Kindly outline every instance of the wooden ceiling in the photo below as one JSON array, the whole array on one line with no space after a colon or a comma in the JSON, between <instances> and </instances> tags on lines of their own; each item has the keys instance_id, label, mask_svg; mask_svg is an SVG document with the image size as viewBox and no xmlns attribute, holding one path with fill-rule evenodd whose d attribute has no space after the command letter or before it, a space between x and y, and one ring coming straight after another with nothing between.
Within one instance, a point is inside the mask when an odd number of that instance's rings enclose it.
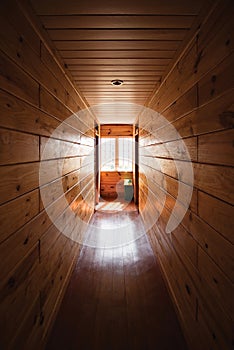
<instances>
[{"instance_id":1,"label":"wooden ceiling","mask_svg":"<svg viewBox=\"0 0 234 350\"><path fill-rule=\"evenodd\" d=\"M49 35L80 91L91 106L102 103L129 102L144 105L150 95L160 81L181 45L200 10L202 5L202 0L120 0L116 1L110 0L91 1L79 0L31 0L32 5ZM125 83L121 86L111 86L111 79L121 79ZM116 122L116 119L111 121L111 112L109 122Z\"/></svg>"}]
</instances>

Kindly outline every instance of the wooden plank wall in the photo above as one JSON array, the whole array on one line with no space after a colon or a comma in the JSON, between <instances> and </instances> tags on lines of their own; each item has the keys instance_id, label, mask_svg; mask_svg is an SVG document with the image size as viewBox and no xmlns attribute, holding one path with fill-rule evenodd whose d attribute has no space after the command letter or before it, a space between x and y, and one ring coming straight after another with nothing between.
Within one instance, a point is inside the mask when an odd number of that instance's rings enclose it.
<instances>
[{"instance_id":1,"label":"wooden plank wall","mask_svg":"<svg viewBox=\"0 0 234 350\"><path fill-rule=\"evenodd\" d=\"M102 124L104 125L100 125L100 136L103 137L132 137L133 135L133 125L123 124Z\"/></svg>"},{"instance_id":2,"label":"wooden plank wall","mask_svg":"<svg viewBox=\"0 0 234 350\"><path fill-rule=\"evenodd\" d=\"M133 180L133 173L131 172L122 172L112 171L110 172L101 172L100 175L100 193L101 197L106 198L115 198L118 196L119 200L124 198L124 179L129 179Z\"/></svg>"},{"instance_id":3,"label":"wooden plank wall","mask_svg":"<svg viewBox=\"0 0 234 350\"><path fill-rule=\"evenodd\" d=\"M52 133L67 117L85 107L83 101L49 51L15 2L1 2L0 35L0 156L0 171L1 175L0 192L0 220L1 224L0 243L0 349L7 349L42 349L74 264L81 249L80 245L65 237L51 222L40 199L39 182L39 167L42 149ZM49 178L44 178L44 184L49 192L54 194L50 209L56 212L58 219L65 216L71 207L87 223L94 211L87 203L94 202L94 190L93 157L86 164L86 171L83 162L85 157L94 147L94 119L86 114L85 121L77 119L76 125L65 124L55 138L50 139L49 153L47 159ZM66 209L56 191L56 182L61 181L68 204ZM62 175L57 170L58 162L63 165ZM73 149L71 154L67 153L68 148ZM81 228L79 234L81 239L83 232Z\"/></svg>"},{"instance_id":4,"label":"wooden plank wall","mask_svg":"<svg viewBox=\"0 0 234 350\"><path fill-rule=\"evenodd\" d=\"M191 349L231 349L234 343L232 326L234 317L233 298L234 265L233 236L234 219L233 210L233 158L234 77L233 73L234 59L233 51L234 45L233 16L234 5L233 1L219 1L215 6L208 18L201 26L197 36L193 38L181 57L160 87L150 99L148 106L162 114L176 128L186 144L191 156L194 173L194 184L192 200L189 209L181 223L171 234L165 234L165 228L175 203L178 192L178 176L173 159L165 151L167 146L176 147L176 136L169 133L169 126L157 131L157 120L149 121L140 118L140 209L144 220L155 215L162 210L159 220L148 232L151 244L159 261L180 318L183 329ZM148 129L158 132L165 142L164 148ZM178 150L176 158L183 163L183 154ZM152 158L157 159L159 169L154 169ZM147 195L151 199L145 208ZM166 192L165 205L161 200ZM151 155L145 153L150 146ZM180 182L180 186L187 186L185 182Z\"/></svg>"}]
</instances>

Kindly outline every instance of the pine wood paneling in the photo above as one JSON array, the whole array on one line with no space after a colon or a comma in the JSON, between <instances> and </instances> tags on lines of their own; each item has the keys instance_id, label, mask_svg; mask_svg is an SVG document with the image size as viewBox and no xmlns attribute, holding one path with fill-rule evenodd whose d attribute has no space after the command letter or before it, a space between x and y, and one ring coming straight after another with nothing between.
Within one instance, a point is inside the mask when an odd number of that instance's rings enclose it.
<instances>
[{"instance_id":1,"label":"pine wood paneling","mask_svg":"<svg viewBox=\"0 0 234 350\"><path fill-rule=\"evenodd\" d=\"M0 163L2 165L17 163L30 162L39 160L39 140L38 136L26 134L24 133L2 129L0 129L0 144L1 148Z\"/></svg>"},{"instance_id":2,"label":"pine wood paneling","mask_svg":"<svg viewBox=\"0 0 234 350\"><path fill-rule=\"evenodd\" d=\"M4 91L0 91L0 111L4 118L1 118L0 123L1 126L7 128L24 132L29 132L27 133L48 136L58 127L60 123L59 121L36 108L8 93ZM57 137L59 138L59 133L57 133Z\"/></svg>"},{"instance_id":3,"label":"pine wood paneling","mask_svg":"<svg viewBox=\"0 0 234 350\"><path fill-rule=\"evenodd\" d=\"M131 172L117 172L113 171L111 172L101 172L100 175L100 195L105 198L106 197L111 197L115 198L117 195L121 198L125 197L124 196L124 179L133 179L133 173Z\"/></svg>"},{"instance_id":4,"label":"pine wood paneling","mask_svg":"<svg viewBox=\"0 0 234 350\"><path fill-rule=\"evenodd\" d=\"M87 223L93 214L94 190L93 157L85 157L94 147L94 116L83 112L82 116L74 117L70 124L64 123L61 127L61 122L74 113L87 106L85 100L76 89L54 55L49 43L45 42L41 30L26 5L10 0L1 2L0 41L0 81L1 85L0 98L0 144L1 148L0 165L1 182L0 191L1 198L0 213L1 228L0 239L0 253L2 265L0 276L1 348L43 348L50 328L60 303L76 258L81 250L81 246L63 235L52 223L48 215L52 214L62 229L64 217L73 233L73 238L82 242L85 226L76 227L74 221L68 221L68 214L71 210ZM48 152L40 178L45 190L50 194L46 213L40 196L39 179L40 162L43 150L48 140ZM62 182L64 200L55 185ZM47 259L44 258L44 241L49 252ZM54 138L50 139L52 132Z\"/></svg>"},{"instance_id":5,"label":"pine wood paneling","mask_svg":"<svg viewBox=\"0 0 234 350\"><path fill-rule=\"evenodd\" d=\"M170 0L166 4L147 2L143 4L138 1L133 4L121 2L117 4L110 4L102 0L97 7L94 3L89 7L83 4L76 4L70 0L65 8L62 3L58 3L54 6L53 1L49 1L46 6L42 6L35 0L32 4L50 38L54 43L64 61L65 66L72 74L78 87L91 106L103 102L126 100L143 105L154 87L143 88L142 77L144 81L148 72L148 80L159 81L174 57L181 43L188 34L201 8L201 2L196 3L196 6L188 4L183 1L175 4ZM133 86L129 87L127 95L124 86L117 89L110 85L110 81L117 78L128 82L137 80L139 87L137 95ZM93 84L92 95L87 89L86 82L90 80L100 81L103 77L103 72L107 72L105 83L107 91L101 91ZM116 120L112 110L109 115L111 123ZM126 122L131 122L129 118Z\"/></svg>"},{"instance_id":6,"label":"pine wood paneling","mask_svg":"<svg viewBox=\"0 0 234 350\"><path fill-rule=\"evenodd\" d=\"M150 141L146 148L145 146L141 151L142 157L145 153L146 156L152 156L156 153L158 157L167 158L179 159L180 160L187 159L187 155L185 151L185 150L182 149L180 141L173 141L169 142L159 143L161 141L158 141L158 144L154 145L154 141ZM190 156L191 160L196 161L197 159L197 138L195 137L191 137L193 138L188 138L183 140L188 151Z\"/></svg>"},{"instance_id":7,"label":"pine wood paneling","mask_svg":"<svg viewBox=\"0 0 234 350\"><path fill-rule=\"evenodd\" d=\"M12 199L13 199L38 187L38 177L39 165L36 161L35 163L21 164L5 166L0 168L0 175L1 179L0 188L0 202L1 204Z\"/></svg>"},{"instance_id":8,"label":"pine wood paneling","mask_svg":"<svg viewBox=\"0 0 234 350\"><path fill-rule=\"evenodd\" d=\"M191 234L198 243L203 249L217 264L221 268L223 272L229 276L232 281L234 280L233 257L233 248L232 243L228 241L229 236L226 240L224 235L222 235L214 229L206 222L200 217L193 213L187 212L183 220L182 224Z\"/></svg>"},{"instance_id":9,"label":"pine wood paneling","mask_svg":"<svg viewBox=\"0 0 234 350\"><path fill-rule=\"evenodd\" d=\"M1 286L1 293L0 308L2 317L1 318L1 330L2 336L0 341L4 344L8 344L13 340L7 337L10 332L14 337L21 325L22 319L24 319L28 309L37 297L38 293L38 282L37 278L39 261L38 258L38 245L35 246L21 265L17 267L8 279L2 281Z\"/></svg>"},{"instance_id":10,"label":"pine wood paneling","mask_svg":"<svg viewBox=\"0 0 234 350\"><path fill-rule=\"evenodd\" d=\"M233 148L233 134L232 130L226 130L226 131L214 133L198 137L198 162L204 162L217 164L231 166L233 165L233 155L234 157Z\"/></svg>"},{"instance_id":11,"label":"pine wood paneling","mask_svg":"<svg viewBox=\"0 0 234 350\"><path fill-rule=\"evenodd\" d=\"M143 51L139 50L131 52L131 51L92 51L91 52L87 51L73 50L67 50L65 51L61 50L60 52L62 57L66 60L67 59L72 59L76 58L77 59L82 58L80 59L86 58L95 59L112 59L113 57L117 59L131 58L133 59L141 57L141 58L154 59L163 59L172 58L174 55L174 51L168 51L170 50L164 51L147 51ZM87 64L89 63L88 61Z\"/></svg>"},{"instance_id":12,"label":"pine wood paneling","mask_svg":"<svg viewBox=\"0 0 234 350\"><path fill-rule=\"evenodd\" d=\"M118 124L108 124L110 125L104 124L106 125L100 125L100 136L103 137L132 137L133 135L133 125L129 125L123 124L124 125Z\"/></svg>"},{"instance_id":13,"label":"pine wood paneling","mask_svg":"<svg viewBox=\"0 0 234 350\"><path fill-rule=\"evenodd\" d=\"M198 210L199 216L219 232L231 242L234 243L232 232L230 229L232 226L234 220L232 214L233 210L232 206L220 200L210 196L205 193L198 191L198 202L199 200Z\"/></svg>"},{"instance_id":14,"label":"pine wood paneling","mask_svg":"<svg viewBox=\"0 0 234 350\"><path fill-rule=\"evenodd\" d=\"M225 311L229 317L233 317L233 306L234 308L233 299L233 285L229 280L222 272L218 267L209 257L203 250L199 248L198 251L198 267L200 274L200 276L203 280L207 282L212 294L217 298L217 302L220 302Z\"/></svg>"},{"instance_id":15,"label":"pine wood paneling","mask_svg":"<svg viewBox=\"0 0 234 350\"><path fill-rule=\"evenodd\" d=\"M87 105L86 101L83 96L80 95L78 91L74 90L74 84L70 80L70 79L65 78L67 77L63 69L63 67L59 66L54 66L54 58L49 51L47 47L42 42L41 47L41 58L42 62L46 65L51 72L56 78L59 82L63 81L63 86L65 90L64 102L68 108L75 113L81 109L86 107ZM79 99L77 101L77 97L78 95Z\"/></svg>"},{"instance_id":16,"label":"pine wood paneling","mask_svg":"<svg viewBox=\"0 0 234 350\"><path fill-rule=\"evenodd\" d=\"M41 154L43 154L43 160L45 160L57 158L65 158L74 157L78 155L82 157L87 155L90 153L91 149L89 146L72 143L60 140L58 140L50 138L49 139L42 137L41 140Z\"/></svg>"},{"instance_id":17,"label":"pine wood paneling","mask_svg":"<svg viewBox=\"0 0 234 350\"><path fill-rule=\"evenodd\" d=\"M21 227L31 219L38 214L39 210L39 195L38 190L34 190L34 191L5 204L0 207L1 227L2 231L1 236L1 243L5 239L11 234Z\"/></svg>"},{"instance_id":18,"label":"pine wood paneling","mask_svg":"<svg viewBox=\"0 0 234 350\"><path fill-rule=\"evenodd\" d=\"M99 4L93 3L93 7L90 7L90 4L84 3L70 2L69 6L65 5L62 0L57 1L51 0L46 3L42 3L38 0L33 0L32 2L39 15L63 14L62 15L68 14L69 15L82 13L81 14L126 14L156 14L163 15L167 14L178 15L184 15L182 14L191 15L196 14L199 9L200 5L199 1L189 3L183 0L178 1L176 4L171 0L168 0L163 3L157 2L152 3L152 1L148 0L143 3L139 0L134 3L128 2L121 0L117 3L110 3L106 0L101 1Z\"/></svg>"},{"instance_id":19,"label":"pine wood paneling","mask_svg":"<svg viewBox=\"0 0 234 350\"><path fill-rule=\"evenodd\" d=\"M184 115L196 108L198 105L197 86L194 86L190 89L187 92L181 96L171 105L165 110L164 110L162 114L167 120L171 122Z\"/></svg>"},{"instance_id":20,"label":"pine wood paneling","mask_svg":"<svg viewBox=\"0 0 234 350\"><path fill-rule=\"evenodd\" d=\"M135 28L137 29L141 27L148 28L155 28L155 22L159 28L189 28L194 18L193 16L142 16L144 15L138 16L118 16L114 15L110 16L73 16L67 16L61 16L41 16L41 19L46 28L50 29L55 28L69 28L71 29L76 28L104 28Z\"/></svg>"},{"instance_id":21,"label":"pine wood paneling","mask_svg":"<svg viewBox=\"0 0 234 350\"><path fill-rule=\"evenodd\" d=\"M43 233L45 233L52 224L48 216L45 211L42 211L20 229L6 239L0 246L0 250L2 262L2 267L0 275L2 280L11 273L11 272L28 254L31 250L39 241Z\"/></svg>"},{"instance_id":22,"label":"pine wood paneling","mask_svg":"<svg viewBox=\"0 0 234 350\"><path fill-rule=\"evenodd\" d=\"M40 50L41 44L40 39L37 34L32 28L31 24L26 20L24 15L20 9L18 3L17 3L13 0L5 1L5 0L1 2L1 13L2 17L8 21L11 27L10 32L12 32L12 28L14 28L15 29L17 33L17 37L20 43L21 43L25 42L29 44L34 51L39 55L40 55ZM7 36L7 33L3 33L6 34Z\"/></svg>"},{"instance_id":23,"label":"pine wood paneling","mask_svg":"<svg viewBox=\"0 0 234 350\"><path fill-rule=\"evenodd\" d=\"M189 344L189 348L231 349L233 341L232 327L233 319L233 235L232 231L233 223L233 102L233 37L233 3L229 1L216 3L205 22L201 24L196 36L190 40L159 87L155 89L148 101L148 106L158 111L177 129L176 133L171 126L162 127L156 118L150 117L146 120L140 117L139 123L140 131L140 170L141 174L139 203L141 212L146 225L150 222L154 225L148 232L152 246L159 260ZM183 154L177 151L176 143L180 150L177 131L188 146L194 172L194 182L192 202L180 225L169 235L165 233L166 226L175 205L179 186L178 180L187 183L186 172L183 168ZM168 146L170 144L180 166L181 174L177 172L174 161L170 157ZM161 212L158 221L154 223L155 215ZM163 191L165 195L165 204L161 195ZM180 205L175 215L180 215Z\"/></svg>"},{"instance_id":24,"label":"pine wood paneling","mask_svg":"<svg viewBox=\"0 0 234 350\"><path fill-rule=\"evenodd\" d=\"M112 2L104 0L92 4L82 1L45 0L31 0L33 10L27 1L3 0L1 4L0 37L0 139L1 153L0 218L1 222L0 249L2 267L0 274L1 346L5 348L43 348L51 325L81 246L66 237L51 223L39 193L38 172L43 149L55 129L73 113L79 112L79 116L64 124L49 142L49 151L45 161L47 169L40 177L48 198L47 209L56 219L61 228L67 223L73 239L82 242L84 231L83 221L88 223L93 213L94 190L93 158L89 153L94 145L94 123L96 116L80 111L86 106L103 102L127 101L145 105L159 112L175 127L189 150L194 172L194 182L191 204L185 195L179 200L176 218L189 205L188 210L180 225L170 234L164 233L175 204L179 189L188 190L188 173L184 166L187 161L176 132L170 127L160 127L157 118L140 119L140 177L139 202L143 220L152 226L148 232L152 247L159 260L189 344L191 349L230 349L233 343L231 326L233 319L233 237L231 229L233 225L233 116L234 110L233 91L233 4L232 0L210 1L204 6L201 1L124 1ZM124 178L132 178L132 173L105 173L101 173L102 194L116 194L117 182L122 186ZM103 108L98 111L106 124L116 122L116 108ZM131 279L126 286L128 297L133 293L136 299L127 306L129 310L137 310L141 293L135 295ZM134 108L127 112L121 109L119 121L129 123L136 119ZM112 79L124 79L124 85L116 89L110 83ZM82 220L78 226L69 218L70 210ZM64 202L56 186L61 181L67 202ZM104 297L109 293L105 280L100 291ZM107 269L107 281L111 281L112 274ZM142 327L138 321L135 325L139 331ZM132 279L137 274L134 266ZM180 167L179 172L173 158Z\"/></svg>"},{"instance_id":25,"label":"pine wood paneling","mask_svg":"<svg viewBox=\"0 0 234 350\"><path fill-rule=\"evenodd\" d=\"M208 32L212 36L212 40L202 44L198 51L196 47L196 41L190 44L190 46L176 67L164 82L160 90L157 94L157 110L161 112L167 106L175 101L192 86L201 79L203 75L213 68L221 63L226 57L230 55L233 50L233 42L232 38L233 34L232 27L232 22L230 19L231 8L229 13L227 10L220 18L220 8L213 15L211 22L215 21L217 35L214 36L214 31ZM155 108L154 100L153 96L149 102L150 102L149 106ZM207 28L210 24L209 20L204 29L207 36ZM199 37L198 41L198 45L203 42L203 37ZM217 47L221 48L217 53ZM229 7L233 6L230 3ZM167 88L171 86L170 90Z\"/></svg>"},{"instance_id":26,"label":"pine wood paneling","mask_svg":"<svg viewBox=\"0 0 234 350\"><path fill-rule=\"evenodd\" d=\"M0 52L0 80L1 86L4 86L4 90L9 92L20 98L37 106L39 105L38 90L39 92L39 84L23 71L9 59L8 59L6 55Z\"/></svg>"},{"instance_id":27,"label":"pine wood paneling","mask_svg":"<svg viewBox=\"0 0 234 350\"><path fill-rule=\"evenodd\" d=\"M166 50L173 51L177 50L180 41L149 41L145 42L139 41L120 41L122 40L116 41L100 41L102 42L96 41L64 41L60 40L58 41L54 41L55 46L59 50L81 50L79 51L85 50L89 51L102 50L135 50L139 49L148 51L155 50ZM104 65L102 68L105 69ZM134 69L136 67L131 67Z\"/></svg>"},{"instance_id":28,"label":"pine wood paneling","mask_svg":"<svg viewBox=\"0 0 234 350\"><path fill-rule=\"evenodd\" d=\"M205 134L210 132L228 129L233 127L233 92L234 92L233 88L224 93L224 94L204 105L199 107L188 113L179 117L175 121L171 121L174 128L170 125L166 125L161 128L157 128L157 123L153 130L153 126L149 127L149 131L152 130L154 135L160 140L164 142L169 141L175 140L181 137L185 138L197 135ZM148 131L148 124L146 128ZM179 130L179 133L176 131Z\"/></svg>"},{"instance_id":29,"label":"pine wood paneling","mask_svg":"<svg viewBox=\"0 0 234 350\"><path fill-rule=\"evenodd\" d=\"M232 69L234 62L234 53L229 54L220 65L216 66L210 71L198 82L198 86L199 104L202 105L211 99L217 97L226 91L233 87L234 79L234 74L232 73Z\"/></svg>"},{"instance_id":30,"label":"pine wood paneling","mask_svg":"<svg viewBox=\"0 0 234 350\"><path fill-rule=\"evenodd\" d=\"M59 100L45 90L46 89L41 88L40 91L40 106L43 111L63 121L64 120L68 118L72 115L72 112L63 104L61 104Z\"/></svg>"},{"instance_id":31,"label":"pine wood paneling","mask_svg":"<svg viewBox=\"0 0 234 350\"><path fill-rule=\"evenodd\" d=\"M231 204L234 204L233 189L233 177L234 169L232 168L221 166L216 166L204 164L194 164L194 177L195 187L216 197Z\"/></svg>"}]
</instances>

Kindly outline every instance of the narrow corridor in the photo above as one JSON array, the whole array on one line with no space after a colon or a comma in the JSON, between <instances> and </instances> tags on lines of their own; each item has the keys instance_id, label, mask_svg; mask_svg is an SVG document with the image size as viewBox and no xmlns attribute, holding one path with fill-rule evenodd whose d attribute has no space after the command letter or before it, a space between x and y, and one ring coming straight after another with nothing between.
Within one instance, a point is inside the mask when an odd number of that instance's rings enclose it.
<instances>
[{"instance_id":1,"label":"narrow corridor","mask_svg":"<svg viewBox=\"0 0 234 350\"><path fill-rule=\"evenodd\" d=\"M87 237L91 236L94 231L101 236L105 227L118 227L123 231L123 222L127 222L127 226L132 232L132 238L137 233L138 239L127 245L111 249L96 248L85 245L72 276L47 346L47 350L56 349L78 349L87 350L100 349L104 350L125 349L161 349L186 349L184 339L158 265L147 239L139 214L135 211L117 211L113 213L96 212L89 230Z\"/></svg>"}]
</instances>

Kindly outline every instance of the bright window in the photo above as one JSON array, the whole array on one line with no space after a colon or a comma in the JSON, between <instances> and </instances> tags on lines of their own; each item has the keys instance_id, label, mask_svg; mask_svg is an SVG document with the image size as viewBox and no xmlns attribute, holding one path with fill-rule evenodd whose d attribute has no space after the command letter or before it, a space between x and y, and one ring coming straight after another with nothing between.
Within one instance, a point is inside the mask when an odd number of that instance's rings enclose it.
<instances>
[{"instance_id":1,"label":"bright window","mask_svg":"<svg viewBox=\"0 0 234 350\"><path fill-rule=\"evenodd\" d=\"M133 138L101 138L101 171L132 171L133 153Z\"/></svg>"}]
</instances>

